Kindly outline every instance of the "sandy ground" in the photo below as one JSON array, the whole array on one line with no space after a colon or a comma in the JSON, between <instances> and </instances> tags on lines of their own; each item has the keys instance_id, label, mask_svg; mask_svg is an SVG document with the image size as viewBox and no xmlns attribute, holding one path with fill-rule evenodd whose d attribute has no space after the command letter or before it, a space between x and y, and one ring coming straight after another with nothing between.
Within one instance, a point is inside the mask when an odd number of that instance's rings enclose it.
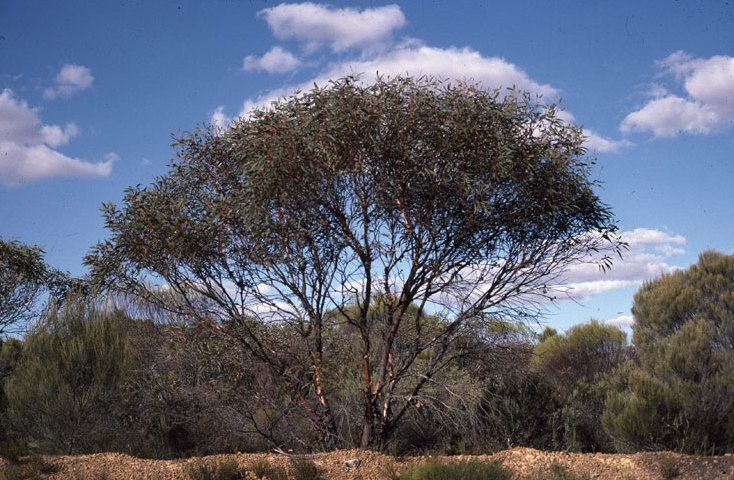
<instances>
[{"instance_id":1,"label":"sandy ground","mask_svg":"<svg viewBox=\"0 0 734 480\"><path fill-rule=\"evenodd\" d=\"M679 468L680 474L676 479L734 479L734 458L731 454L715 457L700 457L664 452L655 453L651 452L632 454L579 454L556 452L546 452L524 448L518 448L484 456L464 456L444 457L448 461L479 459L485 461L498 460L513 471L517 480L541 480L551 464L558 463L584 478L599 480L661 480L661 462L673 460ZM188 463L200 459L162 460L146 460L115 453L76 456L49 456L44 459L57 467L59 472L46 478L55 479L78 479L133 480L152 479L161 480L186 479L185 470ZM325 454L317 454L310 457L318 467L323 480L390 480L390 473L415 463L425 461L428 457L395 458L370 451L344 450ZM241 467L246 469L259 461L265 460L275 465L287 467L290 461L287 457L277 454L233 454L204 457L205 462L216 462L233 457ZM356 468L350 468L344 465L345 460L359 458L362 464Z\"/></svg>"}]
</instances>

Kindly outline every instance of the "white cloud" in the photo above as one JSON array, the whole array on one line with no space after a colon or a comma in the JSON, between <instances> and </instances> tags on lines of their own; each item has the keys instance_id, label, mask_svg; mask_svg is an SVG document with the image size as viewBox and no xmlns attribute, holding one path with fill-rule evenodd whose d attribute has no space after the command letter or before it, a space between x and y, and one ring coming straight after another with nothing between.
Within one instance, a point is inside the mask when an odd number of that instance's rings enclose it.
<instances>
[{"instance_id":1,"label":"white cloud","mask_svg":"<svg viewBox=\"0 0 734 480\"><path fill-rule=\"evenodd\" d=\"M60 177L102 177L110 175L113 162L118 158L115 154L107 154L103 162L93 163L67 156L54 149L69 142L73 138L79 134L79 129L73 122L64 126L54 125L43 125L38 115L38 109L30 107L25 101L16 97L10 89L4 89L0 95L0 184L8 186Z\"/></svg>"},{"instance_id":2,"label":"white cloud","mask_svg":"<svg viewBox=\"0 0 734 480\"><path fill-rule=\"evenodd\" d=\"M714 133L734 122L734 57L726 56L714 56L707 59L693 57L679 50L657 63L664 73L672 74L678 84L682 84L685 96L670 93L662 86L656 83L651 91L652 99L641 108L629 114L620 125L620 129L626 133L636 131L649 131L659 137L670 137L683 133L694 135L702 135Z\"/></svg>"},{"instance_id":3,"label":"white cloud","mask_svg":"<svg viewBox=\"0 0 734 480\"><path fill-rule=\"evenodd\" d=\"M55 78L54 86L44 89L44 97L48 99L54 99L60 97L68 97L78 92L90 88L94 80L89 68L81 65L71 64L64 64Z\"/></svg>"},{"instance_id":4,"label":"white cloud","mask_svg":"<svg viewBox=\"0 0 734 480\"><path fill-rule=\"evenodd\" d=\"M390 38L393 31L406 25L406 18L397 4L361 10L350 8L334 8L327 5L306 2L294 4L282 4L262 10L260 14L268 24L276 38L283 40L294 39L305 43L308 49L312 49L325 44L330 46L333 51L340 52L351 48L370 49L384 45Z\"/></svg>"},{"instance_id":5,"label":"white cloud","mask_svg":"<svg viewBox=\"0 0 734 480\"><path fill-rule=\"evenodd\" d=\"M620 127L621 131L625 133L636 131L651 131L656 137L671 137L680 133L697 134L710 134L721 125L722 120L717 112L710 107L699 102L684 99L674 95L652 100L639 110L631 113L624 119Z\"/></svg>"},{"instance_id":6,"label":"white cloud","mask_svg":"<svg viewBox=\"0 0 734 480\"><path fill-rule=\"evenodd\" d=\"M52 147L58 147L66 144L80 133L78 128L75 123L70 123L63 127L56 125L43 125L39 131L43 139L43 142Z\"/></svg>"},{"instance_id":7,"label":"white cloud","mask_svg":"<svg viewBox=\"0 0 734 480\"><path fill-rule=\"evenodd\" d=\"M232 119L224 113L224 106L219 106L210 114L210 123L216 128L221 130L227 127L230 123Z\"/></svg>"},{"instance_id":8,"label":"white cloud","mask_svg":"<svg viewBox=\"0 0 734 480\"><path fill-rule=\"evenodd\" d=\"M575 299L581 299L609 291L641 285L643 281L655 278L665 273L670 273L680 268L669 263L669 257L685 253L683 247L687 241L682 235L673 235L658 229L638 228L620 233L621 239L629 245L629 250L624 254L622 259L616 258L610 271L602 272L594 263L582 263L571 266L568 270L562 283L557 289Z\"/></svg>"},{"instance_id":9,"label":"white cloud","mask_svg":"<svg viewBox=\"0 0 734 480\"><path fill-rule=\"evenodd\" d=\"M265 71L272 74L277 73L285 73L293 70L299 66L301 62L295 55L279 46L275 46L261 57L250 55L246 56L243 61L243 70L248 71Z\"/></svg>"},{"instance_id":10,"label":"white cloud","mask_svg":"<svg viewBox=\"0 0 734 480\"><path fill-rule=\"evenodd\" d=\"M631 249L636 249L637 247L649 245L657 246L676 245L680 246L686 244L686 239L681 235L672 235L657 229L641 228L636 229L622 233L623 240L628 243Z\"/></svg>"},{"instance_id":11,"label":"white cloud","mask_svg":"<svg viewBox=\"0 0 734 480\"><path fill-rule=\"evenodd\" d=\"M584 129L584 133L585 139L584 144L587 149L600 153L613 153L618 151L623 148L628 147L633 145L629 140L614 140L600 135L590 129Z\"/></svg>"},{"instance_id":12,"label":"white cloud","mask_svg":"<svg viewBox=\"0 0 734 480\"><path fill-rule=\"evenodd\" d=\"M634 323L634 317L631 315L622 315L609 319L605 321L606 324L622 328L627 328L631 327Z\"/></svg>"},{"instance_id":13,"label":"white cloud","mask_svg":"<svg viewBox=\"0 0 734 480\"><path fill-rule=\"evenodd\" d=\"M483 87L488 89L513 87L552 98L559 92L554 87L536 82L517 66L499 57L487 57L470 48L438 48L407 42L389 51L366 58L338 62L331 65L319 75L303 83L269 91L259 97L245 101L240 112L240 116L247 116L253 109L267 106L271 102L290 95L297 91L310 90L314 84L325 85L331 80L349 75L364 74L360 79L364 82L373 82L378 75L385 76L411 75L415 76L426 75L443 79L472 81L481 83Z\"/></svg>"}]
</instances>

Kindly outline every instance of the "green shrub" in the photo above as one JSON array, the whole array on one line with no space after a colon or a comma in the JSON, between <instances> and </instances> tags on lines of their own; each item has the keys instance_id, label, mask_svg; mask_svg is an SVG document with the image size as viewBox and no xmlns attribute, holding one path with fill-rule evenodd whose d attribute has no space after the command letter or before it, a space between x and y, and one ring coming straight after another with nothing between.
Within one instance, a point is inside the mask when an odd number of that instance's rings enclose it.
<instances>
[{"instance_id":1,"label":"green shrub","mask_svg":"<svg viewBox=\"0 0 734 480\"><path fill-rule=\"evenodd\" d=\"M185 477L191 480L240 480L245 478L243 470L241 471L235 459L228 459L215 462L208 462L203 459L198 459L189 463L185 469Z\"/></svg>"},{"instance_id":2,"label":"green shrub","mask_svg":"<svg viewBox=\"0 0 734 480\"><path fill-rule=\"evenodd\" d=\"M569 469L558 463L555 462L550 465L549 470L542 476L542 480L590 480L590 475L586 474L577 474L570 471Z\"/></svg>"},{"instance_id":3,"label":"green shrub","mask_svg":"<svg viewBox=\"0 0 734 480\"><path fill-rule=\"evenodd\" d=\"M271 464L267 459L259 459L251 465L250 469L255 475L259 479L267 478L269 480L287 480L288 478L287 472L285 468Z\"/></svg>"},{"instance_id":4,"label":"green shrub","mask_svg":"<svg viewBox=\"0 0 734 480\"><path fill-rule=\"evenodd\" d=\"M734 346L731 341L734 332L734 256L705 251L694 266L645 283L635 295L632 310L635 320L633 327L633 341L635 348L635 360L624 366L615 385L606 400L602 423L619 450L674 450L697 454L715 454L731 451L734 447Z\"/></svg>"},{"instance_id":5,"label":"green shrub","mask_svg":"<svg viewBox=\"0 0 734 480\"><path fill-rule=\"evenodd\" d=\"M554 394L561 406L562 435L558 447L574 451L613 451L613 443L601 426L601 417L609 387L608 377L629 357L630 350L626 342L626 334L619 328L593 321L575 326L563 334L553 334L546 332L542 335L544 339L535 347L531 365L532 371L540 376L553 386Z\"/></svg>"},{"instance_id":6,"label":"green shrub","mask_svg":"<svg viewBox=\"0 0 734 480\"><path fill-rule=\"evenodd\" d=\"M557 398L552 384L543 376L535 372L519 369L503 375L491 376L487 383L480 402L478 415L488 437L505 441L504 447L523 446L541 449L551 449L560 447L560 441L563 427L560 414L562 407Z\"/></svg>"},{"instance_id":7,"label":"green shrub","mask_svg":"<svg viewBox=\"0 0 734 480\"><path fill-rule=\"evenodd\" d=\"M660 461L659 465L659 469L660 475L663 480L672 480L680 476L680 468L675 460L669 457L663 457Z\"/></svg>"},{"instance_id":8,"label":"green shrub","mask_svg":"<svg viewBox=\"0 0 734 480\"><path fill-rule=\"evenodd\" d=\"M121 322L121 314L97 311L92 304L79 300L65 304L61 309L53 311L24 339L22 357L4 385L7 401L7 416L10 427L17 436L35 444L39 450L48 453L82 453L105 448L104 439L118 433L118 428L110 414L125 366L127 354Z\"/></svg>"},{"instance_id":9,"label":"green shrub","mask_svg":"<svg viewBox=\"0 0 734 480\"><path fill-rule=\"evenodd\" d=\"M443 462L436 460L430 460L426 462L407 469L399 476L400 480L450 480L454 479L471 480L509 480L513 474L506 469L498 462L484 462L475 460L452 462Z\"/></svg>"},{"instance_id":10,"label":"green shrub","mask_svg":"<svg viewBox=\"0 0 734 480\"><path fill-rule=\"evenodd\" d=\"M296 458L291 462L292 476L295 480L317 480L321 478L320 474L314 462L306 459L300 459ZM270 480L276 480L275 478Z\"/></svg>"},{"instance_id":11,"label":"green shrub","mask_svg":"<svg viewBox=\"0 0 734 480\"><path fill-rule=\"evenodd\" d=\"M52 464L47 462L41 457L37 455L33 455L6 466L4 470L0 471L0 480L35 480L57 472L59 470Z\"/></svg>"},{"instance_id":12,"label":"green shrub","mask_svg":"<svg viewBox=\"0 0 734 480\"><path fill-rule=\"evenodd\" d=\"M109 480L109 475L107 471L103 469L103 471L92 474L88 472L78 471L74 472L73 480Z\"/></svg>"},{"instance_id":13,"label":"green shrub","mask_svg":"<svg viewBox=\"0 0 734 480\"><path fill-rule=\"evenodd\" d=\"M28 450L26 445L21 442L17 440L9 440L7 441L0 442L0 457L4 458L10 462L14 464L19 462L23 456L28 455Z\"/></svg>"}]
</instances>

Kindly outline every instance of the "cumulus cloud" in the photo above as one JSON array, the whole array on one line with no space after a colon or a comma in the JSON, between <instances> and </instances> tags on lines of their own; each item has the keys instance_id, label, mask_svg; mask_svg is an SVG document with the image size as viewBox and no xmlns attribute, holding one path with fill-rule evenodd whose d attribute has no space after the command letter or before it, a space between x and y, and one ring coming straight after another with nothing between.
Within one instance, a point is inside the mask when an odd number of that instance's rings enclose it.
<instances>
[{"instance_id":1,"label":"cumulus cloud","mask_svg":"<svg viewBox=\"0 0 734 480\"><path fill-rule=\"evenodd\" d=\"M285 73L293 70L299 66L301 62L295 55L279 46L276 46L260 57L249 55L244 58L243 63L243 70L248 71L265 71L272 74L279 73Z\"/></svg>"},{"instance_id":2,"label":"cumulus cloud","mask_svg":"<svg viewBox=\"0 0 734 480\"><path fill-rule=\"evenodd\" d=\"M0 95L0 184L9 186L61 177L104 177L110 175L113 163L119 158L113 153L106 155L102 162L92 163L80 159L67 156L54 149L63 145L79 134L79 129L73 122L63 126L42 124L38 114L38 109L30 107L25 101L16 97L10 89L4 89Z\"/></svg>"},{"instance_id":3,"label":"cumulus cloud","mask_svg":"<svg viewBox=\"0 0 734 480\"><path fill-rule=\"evenodd\" d=\"M557 89L549 85L539 83L533 80L519 67L499 57L488 57L470 48L436 48L409 42L388 51L366 58L336 62L325 69L321 74L302 83L269 91L254 99L246 99L240 112L240 116L246 116L254 109L264 107L277 100L290 95L297 91L303 91L312 88L313 84L326 85L329 80L355 74L365 74L360 78L364 82L373 82L378 74L384 76L410 75L415 76L426 75L445 79L473 81L481 83L483 87L491 89L513 87L552 98L558 93Z\"/></svg>"},{"instance_id":4,"label":"cumulus cloud","mask_svg":"<svg viewBox=\"0 0 734 480\"><path fill-rule=\"evenodd\" d=\"M334 8L327 5L305 2L294 4L282 4L262 10L260 14L268 24L276 38L283 40L297 40L305 43L309 50L322 45L329 45L333 51L338 52L353 48L370 49L384 45L390 38L393 31L406 25L406 18L397 4L361 10L350 8Z\"/></svg>"},{"instance_id":5,"label":"cumulus cloud","mask_svg":"<svg viewBox=\"0 0 734 480\"><path fill-rule=\"evenodd\" d=\"M584 144L587 149L594 152L603 153L614 153L623 148L628 147L633 145L629 140L614 140L600 135L590 129L584 129L584 133L585 139Z\"/></svg>"},{"instance_id":6,"label":"cumulus cloud","mask_svg":"<svg viewBox=\"0 0 734 480\"><path fill-rule=\"evenodd\" d=\"M558 99L559 90L550 85L535 81L520 67L498 56L486 56L469 47L450 47L442 48L429 46L417 39L406 39L396 42L390 40L392 32L407 22L399 6L393 5L359 11L351 8L339 9L324 5L308 3L284 4L260 11L261 15L267 22L278 39L294 39L304 42L311 48L328 43L337 52L353 47L363 48L357 57L347 58L342 57L322 68L320 73L303 82L287 85L266 91L257 96L246 99L236 116L247 117L254 109L266 108L273 102L289 97L296 92L309 90L315 85L326 86L330 80L357 75L362 83L374 82L377 77L414 76L427 76L445 80L478 83L485 89L504 89L512 87L541 96L550 103ZM286 50L277 46L261 57L250 55L243 60L243 69L248 71L259 70L275 73L286 72L300 65L301 61ZM612 153L633 145L629 140L614 140L585 128L585 147L595 153ZM221 105L211 113L210 120L217 128L224 128L233 121ZM562 110L557 113L562 120L572 123L574 115ZM385 48L371 48L377 45Z\"/></svg>"},{"instance_id":7,"label":"cumulus cloud","mask_svg":"<svg viewBox=\"0 0 734 480\"><path fill-rule=\"evenodd\" d=\"M624 254L622 259L616 259L611 270L602 273L596 265L589 263L582 263L571 266L568 270L561 285L556 289L574 299L581 299L609 291L624 288L638 286L644 281L657 277L665 273L670 273L680 268L670 263L670 257L685 253L684 247L686 240L683 236L670 234L661 230L645 228L639 228L620 233L621 239L629 245L629 250Z\"/></svg>"},{"instance_id":8,"label":"cumulus cloud","mask_svg":"<svg viewBox=\"0 0 734 480\"><path fill-rule=\"evenodd\" d=\"M627 328L631 327L634 323L634 317L631 315L622 315L609 319L605 321L606 324L622 328Z\"/></svg>"},{"instance_id":9,"label":"cumulus cloud","mask_svg":"<svg viewBox=\"0 0 734 480\"><path fill-rule=\"evenodd\" d=\"M87 89L92 86L94 79L89 68L81 65L71 64L64 64L55 78L54 85L44 90L44 97L48 99L53 99L61 97L66 98L76 93Z\"/></svg>"},{"instance_id":10,"label":"cumulus cloud","mask_svg":"<svg viewBox=\"0 0 734 480\"><path fill-rule=\"evenodd\" d=\"M622 121L620 128L623 132L648 131L659 137L670 137L683 133L694 135L705 135L719 131L734 122L734 57L721 55L708 58L697 58L678 50L657 64L662 73L672 75L677 85L682 85L684 94L677 96L656 83L651 91L652 99L639 109L631 113Z\"/></svg>"},{"instance_id":11,"label":"cumulus cloud","mask_svg":"<svg viewBox=\"0 0 734 480\"><path fill-rule=\"evenodd\" d=\"M210 114L210 123L216 128L220 130L226 128L230 123L232 119L224 113L224 106L219 106Z\"/></svg>"}]
</instances>

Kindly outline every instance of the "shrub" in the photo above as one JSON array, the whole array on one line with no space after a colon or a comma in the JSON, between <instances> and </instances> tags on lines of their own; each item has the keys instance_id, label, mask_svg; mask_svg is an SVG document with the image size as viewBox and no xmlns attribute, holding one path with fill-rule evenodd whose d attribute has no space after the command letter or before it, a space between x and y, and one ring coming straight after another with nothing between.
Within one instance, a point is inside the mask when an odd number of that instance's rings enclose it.
<instances>
[{"instance_id":1,"label":"shrub","mask_svg":"<svg viewBox=\"0 0 734 480\"><path fill-rule=\"evenodd\" d=\"M77 453L104 448L99 442L117 431L110 414L126 360L126 349L119 316L115 313L99 312L91 305L80 301L74 301L51 313L26 338L23 345L22 357L4 385L8 404L7 415L11 429L21 438L27 439L45 453Z\"/></svg>"},{"instance_id":2,"label":"shrub","mask_svg":"<svg viewBox=\"0 0 734 480\"><path fill-rule=\"evenodd\" d=\"M295 480L317 480L321 477L317 468L313 461L296 458L291 463L292 475Z\"/></svg>"},{"instance_id":3,"label":"shrub","mask_svg":"<svg viewBox=\"0 0 734 480\"><path fill-rule=\"evenodd\" d=\"M208 462L203 459L197 459L186 465L185 472L186 479L195 480L240 480L245 478L244 472L240 470L236 460L232 459L228 459L215 462Z\"/></svg>"},{"instance_id":4,"label":"shrub","mask_svg":"<svg viewBox=\"0 0 734 480\"><path fill-rule=\"evenodd\" d=\"M0 442L0 457L4 458L13 464L18 463L23 456L27 455L28 451L27 447L22 443L17 440L10 440L6 441Z\"/></svg>"},{"instance_id":5,"label":"shrub","mask_svg":"<svg viewBox=\"0 0 734 480\"><path fill-rule=\"evenodd\" d=\"M271 464L267 459L261 459L256 461L250 468L257 478L260 479L266 478L269 480L287 480L288 476L285 468Z\"/></svg>"},{"instance_id":6,"label":"shrub","mask_svg":"<svg viewBox=\"0 0 734 480\"><path fill-rule=\"evenodd\" d=\"M549 470L542 476L542 480L589 480L591 477L587 474L582 475L573 473L569 469L558 463L555 462L550 465Z\"/></svg>"},{"instance_id":7,"label":"shrub","mask_svg":"<svg viewBox=\"0 0 734 480\"><path fill-rule=\"evenodd\" d=\"M513 474L506 469L498 462L485 462L474 460L454 462L443 462L436 460L430 460L426 462L407 469L400 474L400 480L448 480L452 479L473 480L509 480Z\"/></svg>"},{"instance_id":8,"label":"shrub","mask_svg":"<svg viewBox=\"0 0 734 480\"><path fill-rule=\"evenodd\" d=\"M15 463L6 466L4 470L0 471L0 480L35 480L54 473L58 471L57 467L46 461L41 457L37 455L33 455Z\"/></svg>"},{"instance_id":9,"label":"shrub","mask_svg":"<svg viewBox=\"0 0 734 480\"><path fill-rule=\"evenodd\" d=\"M104 471L94 473L94 474L88 472L80 471L75 471L73 476L73 480L109 480L109 475L107 471L103 470Z\"/></svg>"},{"instance_id":10,"label":"shrub","mask_svg":"<svg viewBox=\"0 0 734 480\"><path fill-rule=\"evenodd\" d=\"M672 480L680 476L680 468L677 463L673 458L667 457L663 457L660 461L659 465L659 469L660 475L663 480Z\"/></svg>"},{"instance_id":11,"label":"shrub","mask_svg":"<svg viewBox=\"0 0 734 480\"><path fill-rule=\"evenodd\" d=\"M609 432L619 449L675 450L693 453L713 454L727 452L734 448L734 346L731 341L734 334L734 256L705 251L697 263L687 270L681 270L644 284L635 295L632 311L635 318L633 337L636 359L622 370L617 383L606 400L603 421L604 428Z\"/></svg>"},{"instance_id":12,"label":"shrub","mask_svg":"<svg viewBox=\"0 0 734 480\"><path fill-rule=\"evenodd\" d=\"M558 448L562 428L560 413L562 406L557 399L553 387L547 379L537 373L519 367L517 370L504 375L494 376L488 381L479 407L479 416L489 437L506 442L502 447L523 446L541 449Z\"/></svg>"}]
</instances>

